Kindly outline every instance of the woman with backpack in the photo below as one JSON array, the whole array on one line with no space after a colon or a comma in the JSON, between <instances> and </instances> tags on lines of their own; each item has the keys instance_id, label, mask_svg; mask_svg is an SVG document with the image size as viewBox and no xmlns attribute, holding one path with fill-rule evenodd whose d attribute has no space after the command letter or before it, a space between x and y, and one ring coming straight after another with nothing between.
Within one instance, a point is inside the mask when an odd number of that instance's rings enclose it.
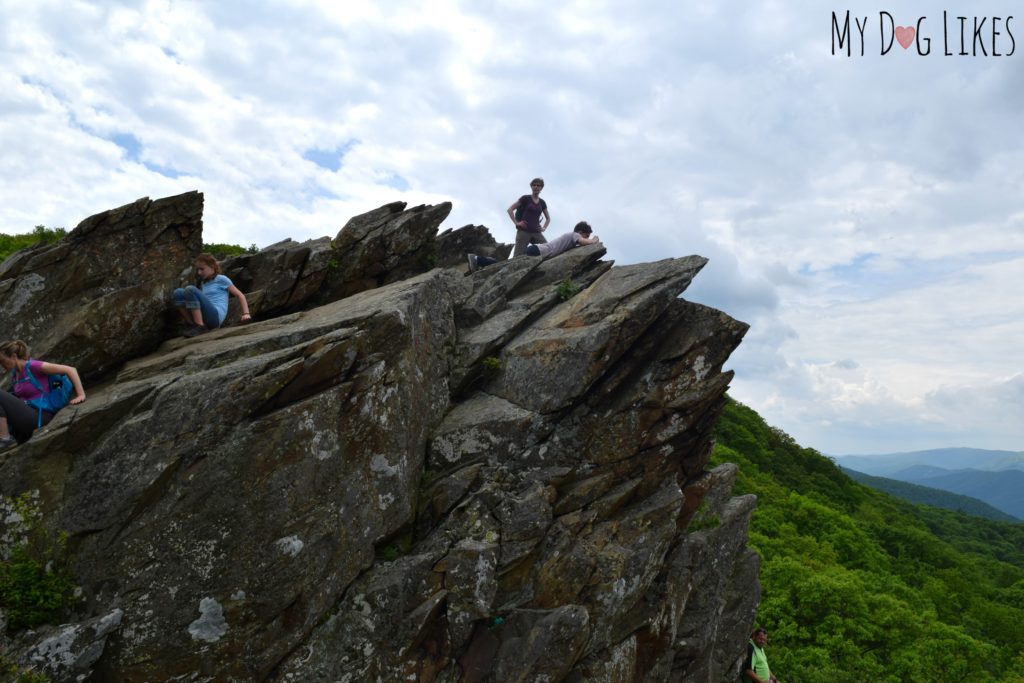
<instances>
[{"instance_id":1,"label":"woman with backpack","mask_svg":"<svg viewBox=\"0 0 1024 683\"><path fill-rule=\"evenodd\" d=\"M71 366L29 359L27 346L24 341L14 340L0 344L0 366L11 373L11 391L0 390L0 450L16 443L21 444L28 440L36 429L49 422L57 411L66 404L78 405L85 400L86 395L77 369Z\"/></svg>"}]
</instances>

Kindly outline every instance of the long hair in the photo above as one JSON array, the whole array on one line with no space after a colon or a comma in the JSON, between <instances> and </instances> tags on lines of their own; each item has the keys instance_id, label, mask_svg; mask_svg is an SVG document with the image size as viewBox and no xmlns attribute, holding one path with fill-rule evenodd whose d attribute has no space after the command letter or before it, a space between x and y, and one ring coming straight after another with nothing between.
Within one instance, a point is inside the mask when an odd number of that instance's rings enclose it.
<instances>
[{"instance_id":1,"label":"long hair","mask_svg":"<svg viewBox=\"0 0 1024 683\"><path fill-rule=\"evenodd\" d=\"M28 360L28 345L23 340L12 340L0 343L0 354L22 360Z\"/></svg>"}]
</instances>

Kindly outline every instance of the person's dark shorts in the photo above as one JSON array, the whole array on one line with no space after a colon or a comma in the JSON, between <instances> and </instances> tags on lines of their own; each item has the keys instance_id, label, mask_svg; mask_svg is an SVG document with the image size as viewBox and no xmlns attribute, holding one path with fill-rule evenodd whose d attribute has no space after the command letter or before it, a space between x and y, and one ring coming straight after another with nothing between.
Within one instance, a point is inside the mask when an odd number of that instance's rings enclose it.
<instances>
[{"instance_id":1,"label":"person's dark shorts","mask_svg":"<svg viewBox=\"0 0 1024 683\"><path fill-rule=\"evenodd\" d=\"M540 256L540 252L538 246L534 244L527 245L525 253L530 256Z\"/></svg>"}]
</instances>

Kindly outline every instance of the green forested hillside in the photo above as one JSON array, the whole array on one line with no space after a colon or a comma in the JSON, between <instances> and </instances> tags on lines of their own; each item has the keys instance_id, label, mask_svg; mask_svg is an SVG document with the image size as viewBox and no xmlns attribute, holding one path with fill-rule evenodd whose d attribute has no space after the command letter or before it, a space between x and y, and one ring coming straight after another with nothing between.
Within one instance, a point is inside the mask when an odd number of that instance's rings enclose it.
<instances>
[{"instance_id":1,"label":"green forested hillside","mask_svg":"<svg viewBox=\"0 0 1024 683\"><path fill-rule=\"evenodd\" d=\"M1024 621L1024 525L988 520L902 501L851 481L833 462L768 425L751 409L731 401L719 422L714 462L735 462L741 467L735 493L757 493L760 502L752 520L750 543L762 557L761 578L763 593L758 622L772 634L768 650L773 671L784 681L794 683L852 681L873 683L942 680L980 682L1024 682L1024 641L1017 630Z\"/></svg>"},{"instance_id":2,"label":"green forested hillside","mask_svg":"<svg viewBox=\"0 0 1024 683\"><path fill-rule=\"evenodd\" d=\"M1000 521L1019 522L1022 521L976 498L954 493L944 490L883 477L876 477L853 470L840 465L840 469L852 479L871 488L913 503L921 503L942 509L959 511L972 515Z\"/></svg>"}]
</instances>

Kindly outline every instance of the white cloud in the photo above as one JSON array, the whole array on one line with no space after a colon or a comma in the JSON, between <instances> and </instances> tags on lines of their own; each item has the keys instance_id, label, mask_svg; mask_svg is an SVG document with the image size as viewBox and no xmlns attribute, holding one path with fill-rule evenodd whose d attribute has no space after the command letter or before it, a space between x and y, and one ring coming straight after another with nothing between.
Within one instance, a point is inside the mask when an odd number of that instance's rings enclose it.
<instances>
[{"instance_id":1,"label":"white cloud","mask_svg":"<svg viewBox=\"0 0 1024 683\"><path fill-rule=\"evenodd\" d=\"M0 231L24 231L39 223L70 227L92 213L132 201L200 188L206 195L205 227L208 240L261 244L335 234L350 216L400 198L413 204L454 201L449 227L482 222L506 242L514 236L504 211L535 175L543 176L556 232L589 219L619 263L701 252L712 259L686 296L721 308L753 327L729 364L737 371L734 393L810 446L851 451L896 450L887 440L941 446L956 435L1001 448L1021 449L1022 427L993 428L986 388L997 388L1009 411L1022 408L1013 373L1019 371L1024 211L1017 200L1024 176L1024 147L1018 139L1024 58L920 58L911 51L851 58L830 55L830 7L765 0L735 7L714 3L499 2L477 5L451 0L395 3L347 2L201 3L156 1L0 3L0 132L5 142L0 202ZM958 432L943 417L953 395L961 396ZM853 12L877 17L878 7L855 0Z\"/></svg>"}]
</instances>

